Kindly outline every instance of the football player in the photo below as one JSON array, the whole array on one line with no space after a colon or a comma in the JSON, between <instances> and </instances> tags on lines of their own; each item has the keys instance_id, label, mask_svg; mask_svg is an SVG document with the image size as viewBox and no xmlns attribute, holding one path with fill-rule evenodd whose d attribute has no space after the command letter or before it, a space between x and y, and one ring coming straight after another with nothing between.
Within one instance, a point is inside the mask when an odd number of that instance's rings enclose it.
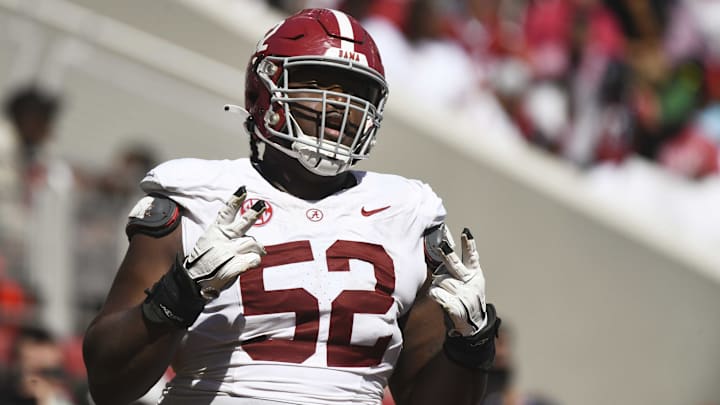
<instances>
[{"instance_id":1,"label":"football player","mask_svg":"<svg viewBox=\"0 0 720 405\"><path fill-rule=\"evenodd\" d=\"M379 404L388 383L398 404L477 404L494 357L494 341L500 321L493 306L485 303L485 283L473 237L466 229L458 247L443 224L446 213L441 200L426 183L397 176L350 169L355 163L368 157L374 145L388 94L381 58L372 39L355 19L330 9L307 9L293 15L271 29L259 42L247 68L245 103L252 153L250 159L220 160L181 159L169 161L150 171L140 184L147 194L131 211L127 228L130 245L102 310L86 331L84 350L92 396L98 404L125 404L144 394L171 365L176 374L165 388L162 404Z\"/></svg>"}]
</instances>

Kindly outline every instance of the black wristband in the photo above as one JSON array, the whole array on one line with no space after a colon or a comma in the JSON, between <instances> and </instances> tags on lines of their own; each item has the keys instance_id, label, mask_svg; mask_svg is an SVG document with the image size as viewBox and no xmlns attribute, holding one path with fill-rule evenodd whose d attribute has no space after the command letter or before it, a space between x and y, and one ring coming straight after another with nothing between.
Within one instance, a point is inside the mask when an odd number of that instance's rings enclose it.
<instances>
[{"instance_id":1,"label":"black wristband","mask_svg":"<svg viewBox=\"0 0 720 405\"><path fill-rule=\"evenodd\" d=\"M474 335L469 337L457 336L447 336L444 343L443 347L446 357L456 363L464 367L477 370L489 371L493 364L495 353L495 342L501 322L501 318L497 317L495 307L491 304L486 304L486 311L487 323L484 328Z\"/></svg>"},{"instance_id":2,"label":"black wristband","mask_svg":"<svg viewBox=\"0 0 720 405\"><path fill-rule=\"evenodd\" d=\"M206 300L201 297L198 286L189 276L183 266L182 260L178 256L170 269L150 290L146 290L147 296L141 307L144 317L152 323L167 324L183 328L191 326L203 310Z\"/></svg>"}]
</instances>

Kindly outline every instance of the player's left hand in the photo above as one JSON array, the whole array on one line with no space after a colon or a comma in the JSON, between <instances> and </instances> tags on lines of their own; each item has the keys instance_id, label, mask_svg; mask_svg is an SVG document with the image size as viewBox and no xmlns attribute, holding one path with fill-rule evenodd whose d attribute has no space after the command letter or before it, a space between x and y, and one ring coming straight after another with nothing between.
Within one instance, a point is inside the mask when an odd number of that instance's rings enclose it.
<instances>
[{"instance_id":1,"label":"player's left hand","mask_svg":"<svg viewBox=\"0 0 720 405\"><path fill-rule=\"evenodd\" d=\"M445 240L440 243L439 250L443 262L433 274L433 282L429 294L445 311L452 324L448 331L451 336L460 335L466 337L472 336L483 328L486 323L485 279L480 265L475 241L469 229L465 228L461 235L461 241L462 261L453 249L452 241Z\"/></svg>"}]
</instances>

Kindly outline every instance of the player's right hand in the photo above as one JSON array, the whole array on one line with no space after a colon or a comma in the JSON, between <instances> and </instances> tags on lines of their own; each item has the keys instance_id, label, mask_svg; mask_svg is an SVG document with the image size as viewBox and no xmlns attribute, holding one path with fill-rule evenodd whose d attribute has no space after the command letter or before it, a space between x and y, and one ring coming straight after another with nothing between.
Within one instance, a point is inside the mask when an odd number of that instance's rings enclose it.
<instances>
[{"instance_id":1,"label":"player's right hand","mask_svg":"<svg viewBox=\"0 0 720 405\"><path fill-rule=\"evenodd\" d=\"M221 290L225 288L243 272L260 264L262 256L266 254L264 247L251 236L245 235L266 208L265 202L261 200L257 202L242 215L237 216L246 197L246 190L243 185L233 195L220 210L214 223L210 225L194 246L191 252L185 259L184 266L189 276L199 285L201 295L207 300L216 298Z\"/></svg>"}]
</instances>

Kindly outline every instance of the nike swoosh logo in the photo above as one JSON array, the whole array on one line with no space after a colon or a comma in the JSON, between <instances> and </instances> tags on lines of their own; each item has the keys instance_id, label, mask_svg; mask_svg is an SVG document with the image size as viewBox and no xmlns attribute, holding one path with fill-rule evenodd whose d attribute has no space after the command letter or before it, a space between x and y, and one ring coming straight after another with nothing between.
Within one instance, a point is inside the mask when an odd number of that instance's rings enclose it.
<instances>
[{"instance_id":1,"label":"nike swoosh logo","mask_svg":"<svg viewBox=\"0 0 720 405\"><path fill-rule=\"evenodd\" d=\"M204 255L210 251L214 247L211 247L204 251L198 256L191 261L189 260L184 263L185 268L188 269L192 268Z\"/></svg>"},{"instance_id":2,"label":"nike swoosh logo","mask_svg":"<svg viewBox=\"0 0 720 405\"><path fill-rule=\"evenodd\" d=\"M387 206L381 208L370 210L366 210L363 206L361 209L361 214L366 217L376 214L385 210L391 207L392 206Z\"/></svg>"}]
</instances>

